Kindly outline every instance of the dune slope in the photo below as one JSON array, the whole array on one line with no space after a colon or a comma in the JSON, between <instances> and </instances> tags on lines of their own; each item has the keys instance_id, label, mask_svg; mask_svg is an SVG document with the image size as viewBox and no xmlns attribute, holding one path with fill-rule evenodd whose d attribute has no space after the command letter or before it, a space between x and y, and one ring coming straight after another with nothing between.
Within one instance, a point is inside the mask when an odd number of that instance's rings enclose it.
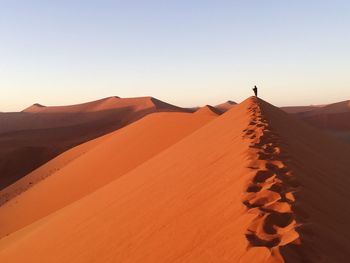
<instances>
[{"instance_id":1,"label":"dune slope","mask_svg":"<svg viewBox=\"0 0 350 263\"><path fill-rule=\"evenodd\" d=\"M310 105L312 106L289 106L281 107L282 110L288 113L295 114L303 113L308 112L312 112L310 111L317 110L317 109L322 106L314 106Z\"/></svg>"},{"instance_id":2,"label":"dune slope","mask_svg":"<svg viewBox=\"0 0 350 263\"><path fill-rule=\"evenodd\" d=\"M336 137L346 141L350 142L350 101L348 100L323 106L313 107L312 110L308 110L304 109L303 111L291 110L287 109L287 112L294 113L299 117L310 124L316 127L325 131L329 134ZM293 107L302 109L306 107ZM293 108L292 106L288 108Z\"/></svg>"},{"instance_id":3,"label":"dune slope","mask_svg":"<svg viewBox=\"0 0 350 263\"><path fill-rule=\"evenodd\" d=\"M350 101L344 101L338 103L330 104L326 106L319 108L310 112L301 113L300 116L305 120L311 124L317 127L324 129L331 130L346 131L350 131Z\"/></svg>"},{"instance_id":4,"label":"dune slope","mask_svg":"<svg viewBox=\"0 0 350 263\"><path fill-rule=\"evenodd\" d=\"M12 199L0 207L0 226L0 237L13 232L43 217L88 194L111 181L116 179L137 166L215 118L212 114L203 114L179 113L154 113L122 129L76 147L60 155L7 188L0 192L0 198Z\"/></svg>"},{"instance_id":5,"label":"dune slope","mask_svg":"<svg viewBox=\"0 0 350 263\"><path fill-rule=\"evenodd\" d=\"M14 197L20 194L39 182L49 176L50 176L60 170L71 162L78 158L92 149L99 144L104 140L115 133L112 132L103 136L94 139L72 148L65 152L59 155L23 177L12 184L5 188L0 191L0 206L12 199Z\"/></svg>"},{"instance_id":6,"label":"dune slope","mask_svg":"<svg viewBox=\"0 0 350 263\"><path fill-rule=\"evenodd\" d=\"M349 160L350 149L275 107L259 99L249 98L156 156L98 190L49 216L0 240L0 261L5 262L102 262L304 262L346 262L350 255L349 243L350 229L347 223L350 219L350 209L347 203L350 197L350 181L347 164Z\"/></svg>"},{"instance_id":7,"label":"dune slope","mask_svg":"<svg viewBox=\"0 0 350 263\"><path fill-rule=\"evenodd\" d=\"M0 113L0 189L9 185L61 153L75 146L113 131L125 126L141 118L150 113L157 112L187 112L187 110L163 102L151 97L131 98L127 98L110 97L100 100L76 105L64 106L53 106L48 107L36 104L18 113Z\"/></svg>"}]
</instances>

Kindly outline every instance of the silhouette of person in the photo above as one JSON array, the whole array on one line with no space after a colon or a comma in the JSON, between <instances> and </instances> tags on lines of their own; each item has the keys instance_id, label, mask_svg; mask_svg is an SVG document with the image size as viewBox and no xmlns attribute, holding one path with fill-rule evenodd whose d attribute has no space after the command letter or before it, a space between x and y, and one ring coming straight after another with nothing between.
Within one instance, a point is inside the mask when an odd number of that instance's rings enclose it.
<instances>
[{"instance_id":1,"label":"silhouette of person","mask_svg":"<svg viewBox=\"0 0 350 263\"><path fill-rule=\"evenodd\" d=\"M253 90L256 97L258 96L258 90L257 86L254 86Z\"/></svg>"}]
</instances>

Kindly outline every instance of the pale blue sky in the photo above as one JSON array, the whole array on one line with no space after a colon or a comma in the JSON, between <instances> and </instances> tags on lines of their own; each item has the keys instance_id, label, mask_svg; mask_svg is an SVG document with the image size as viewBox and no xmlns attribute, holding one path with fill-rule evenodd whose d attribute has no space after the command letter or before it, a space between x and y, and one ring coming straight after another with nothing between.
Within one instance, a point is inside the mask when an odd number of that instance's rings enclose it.
<instances>
[{"instance_id":1,"label":"pale blue sky","mask_svg":"<svg viewBox=\"0 0 350 263\"><path fill-rule=\"evenodd\" d=\"M78 103L114 95L125 97L145 96L149 95L180 106L192 106L219 103L229 99L239 102L252 94L251 87L258 84L262 98L278 106L285 105L321 104L350 99L350 2L333 0L243 0L237 1L179 0L175 1L133 0L124 1L90 0L49 0L45 1L23 0L0 0L0 111L18 111L36 102L48 105L57 105Z\"/></svg>"}]
</instances>

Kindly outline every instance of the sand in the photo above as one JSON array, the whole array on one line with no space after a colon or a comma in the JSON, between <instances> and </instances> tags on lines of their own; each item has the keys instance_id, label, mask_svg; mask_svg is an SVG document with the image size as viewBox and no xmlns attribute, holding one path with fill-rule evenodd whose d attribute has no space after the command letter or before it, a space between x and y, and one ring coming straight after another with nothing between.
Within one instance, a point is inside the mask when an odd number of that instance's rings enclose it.
<instances>
[{"instance_id":1,"label":"sand","mask_svg":"<svg viewBox=\"0 0 350 263\"><path fill-rule=\"evenodd\" d=\"M205 105L207 106L204 106L196 110L195 114L206 114L214 116L222 115L220 114L224 113L220 110L210 105Z\"/></svg>"},{"instance_id":2,"label":"sand","mask_svg":"<svg viewBox=\"0 0 350 263\"><path fill-rule=\"evenodd\" d=\"M48 203L70 199L63 205L59 206L20 229L0 239L0 262L220 262L347 262L350 256L349 240L350 236L350 208L347 203L350 198L349 156L350 147L263 100L251 97L220 116L213 116L209 107L189 115L189 119L198 121L197 125L175 121L169 127L159 120L152 122L152 117L170 121L186 113L171 113L153 114L116 132L64 167L11 200L0 208L1 219L4 215L8 219L0 223L1 227L8 228L17 217L29 217L35 201L54 191L54 198L47 198ZM66 186L74 192L86 192L78 198L66 198ZM125 138L138 138L137 147L132 149L132 141ZM184 126L191 126L188 131L175 136ZM118 170L130 160L129 169ZM154 144L148 144L147 136L151 136ZM163 141L173 136L177 138L167 143ZM163 129L164 133L157 133L158 128ZM159 143L165 147L153 147ZM124 133L125 139L118 138Z\"/></svg>"},{"instance_id":3,"label":"sand","mask_svg":"<svg viewBox=\"0 0 350 263\"><path fill-rule=\"evenodd\" d=\"M22 112L16 113L0 113L0 190L9 185L61 153L75 146L121 128L153 112L187 112L188 110L174 106L151 97L129 98L108 97L100 100L82 104L67 106L54 106L46 107L42 105L35 104ZM15 164L21 163L20 167Z\"/></svg>"},{"instance_id":4,"label":"sand","mask_svg":"<svg viewBox=\"0 0 350 263\"><path fill-rule=\"evenodd\" d=\"M314 107L310 110L305 107L292 107L282 108L287 112L296 114L300 118L313 126L318 128L337 138L342 140L346 142L350 142L350 100L344 101L327 105Z\"/></svg>"},{"instance_id":5,"label":"sand","mask_svg":"<svg viewBox=\"0 0 350 263\"><path fill-rule=\"evenodd\" d=\"M228 101L215 106L215 108L216 108L222 112L225 112L229 110L237 104L236 102L230 100Z\"/></svg>"},{"instance_id":6,"label":"sand","mask_svg":"<svg viewBox=\"0 0 350 263\"><path fill-rule=\"evenodd\" d=\"M288 113L293 113L291 114L300 113L310 112L317 109L322 106L284 106L286 107L281 107L282 110Z\"/></svg>"},{"instance_id":7,"label":"sand","mask_svg":"<svg viewBox=\"0 0 350 263\"><path fill-rule=\"evenodd\" d=\"M0 218L0 225L4 226L0 230L0 237L13 232L53 212L74 201L79 199L113 180L118 178L140 164L168 147L216 117L210 112L192 113L154 113L124 128L98 139L86 143L69 150L0 192L0 199L11 200L0 207L0 213L4 216ZM24 217L12 217L17 214L28 214Z\"/></svg>"}]
</instances>

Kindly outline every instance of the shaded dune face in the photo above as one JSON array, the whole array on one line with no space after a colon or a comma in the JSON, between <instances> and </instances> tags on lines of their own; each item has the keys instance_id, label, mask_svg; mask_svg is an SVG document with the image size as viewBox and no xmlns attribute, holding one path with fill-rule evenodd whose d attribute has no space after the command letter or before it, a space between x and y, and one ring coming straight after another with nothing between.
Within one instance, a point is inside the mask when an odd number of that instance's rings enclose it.
<instances>
[{"instance_id":1,"label":"shaded dune face","mask_svg":"<svg viewBox=\"0 0 350 263\"><path fill-rule=\"evenodd\" d=\"M343 112L339 113L316 113L312 115L301 115L300 117L316 127L328 130L343 131L350 131L350 112Z\"/></svg>"},{"instance_id":2,"label":"shaded dune face","mask_svg":"<svg viewBox=\"0 0 350 263\"><path fill-rule=\"evenodd\" d=\"M53 158L63 152L75 146L121 128L153 112L188 112L188 110L166 103L151 97L133 98L122 99L117 97L110 97L96 101L77 105L65 106L53 106L47 107L39 104L35 104L22 112L16 113L0 113L0 189L4 188Z\"/></svg>"},{"instance_id":3,"label":"shaded dune face","mask_svg":"<svg viewBox=\"0 0 350 263\"><path fill-rule=\"evenodd\" d=\"M285 107L283 108L286 112L293 113L300 118L313 126L323 130L327 132L327 133L343 140L343 141L350 142L350 101L344 101L340 102L331 104L324 106L297 107Z\"/></svg>"},{"instance_id":4,"label":"shaded dune face","mask_svg":"<svg viewBox=\"0 0 350 263\"><path fill-rule=\"evenodd\" d=\"M346 165L350 160L350 150L349 146L328 136L314 128L295 118L290 118L284 113L263 101L259 101L261 112L266 118L269 128L274 135L276 144L279 150L274 153L271 160L282 161L284 165L278 164L280 168L285 167L280 174L275 173L277 179L281 180L283 184L279 189L286 193L285 198L281 196L277 203L279 207L285 209L283 212L291 213L285 218L288 223L287 230L296 232L288 238L289 243L279 248L285 262L346 262L349 256L349 247L346 241L349 237L350 231L344 224L350 217L349 211L346 204L350 197L349 188L350 179L347 175L349 174ZM287 211L288 205L281 205L287 200L291 211Z\"/></svg>"},{"instance_id":5,"label":"shaded dune face","mask_svg":"<svg viewBox=\"0 0 350 263\"><path fill-rule=\"evenodd\" d=\"M350 236L350 210L348 203L350 196L349 160L350 148L325 134L260 99L251 97L171 145L159 153L140 163L136 163L120 177L114 179L42 218L0 239L0 262L205 262L256 262L260 263L305 262L347 262L350 256L349 240ZM112 146L108 151L103 147L91 149L89 154L94 165L101 168L98 175L105 178L114 173L113 166L105 166L113 163L113 152L118 150ZM85 174L89 169L86 161L82 161L73 171L63 170L59 177L74 178L74 174ZM41 187L45 191L45 181L56 178L54 174L22 194L18 198L30 192L35 195ZM0 210L1 214L8 214L9 219L22 213L3 206ZM81 185L72 179L73 188ZM208 111L202 111L201 116L209 116ZM21 203L12 202L11 206L18 207Z\"/></svg>"}]
</instances>

